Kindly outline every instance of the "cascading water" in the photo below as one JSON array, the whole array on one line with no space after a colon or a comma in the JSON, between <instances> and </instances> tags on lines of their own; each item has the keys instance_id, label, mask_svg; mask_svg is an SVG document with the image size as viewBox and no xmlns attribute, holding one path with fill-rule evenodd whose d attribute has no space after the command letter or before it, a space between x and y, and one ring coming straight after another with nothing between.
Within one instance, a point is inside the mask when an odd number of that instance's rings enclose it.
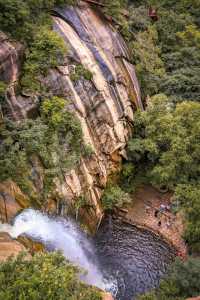
<instances>
[{"instance_id":1,"label":"cascading water","mask_svg":"<svg viewBox=\"0 0 200 300\"><path fill-rule=\"evenodd\" d=\"M71 262L83 269L84 273L80 275L80 278L87 283L98 287L105 290L109 290L111 286L107 281L106 283L98 268L92 245L86 236L81 232L73 221L69 219L59 218L52 218L38 211L31 209L26 209L19 215L15 219L13 226L6 224L0 224L0 231L8 232L12 238L16 238L21 235L25 235L44 244L48 250L61 250L66 258Z\"/></svg>"},{"instance_id":2,"label":"cascading water","mask_svg":"<svg viewBox=\"0 0 200 300\"><path fill-rule=\"evenodd\" d=\"M37 241L41 241L45 245L47 250L61 250L67 259L76 265L87 271L87 273L80 274L80 279L90 284L111 292L117 300L129 300L134 298L137 294L143 293L158 285L160 279L166 271L167 267L173 259L175 254L173 249L165 242L161 238L146 230L142 230L136 227L124 223L118 220L114 220L110 217L104 219L94 239L90 241L88 237L84 234L72 220L59 217L53 218L32 209L26 209L19 215L15 219L13 226L6 224L0 224L0 231L7 231L14 239L21 235L25 235Z\"/></svg>"}]
</instances>

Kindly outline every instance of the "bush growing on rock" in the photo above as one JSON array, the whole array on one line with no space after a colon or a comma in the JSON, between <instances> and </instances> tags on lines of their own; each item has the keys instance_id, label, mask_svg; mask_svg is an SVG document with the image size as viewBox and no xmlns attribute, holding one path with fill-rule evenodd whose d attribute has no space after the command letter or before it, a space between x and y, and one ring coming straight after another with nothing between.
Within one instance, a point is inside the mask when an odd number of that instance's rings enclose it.
<instances>
[{"instance_id":1,"label":"bush growing on rock","mask_svg":"<svg viewBox=\"0 0 200 300\"><path fill-rule=\"evenodd\" d=\"M57 66L62 61L65 54L67 50L65 45L63 39L54 32L46 27L41 27L36 35L34 40L32 44L28 50L27 48L26 59L23 68L22 73L21 84L23 89L27 91L32 92L41 91L42 89L39 79L40 76L46 76L49 69Z\"/></svg>"},{"instance_id":2,"label":"bush growing on rock","mask_svg":"<svg viewBox=\"0 0 200 300\"><path fill-rule=\"evenodd\" d=\"M3 101L4 101L6 89L7 89L7 84L5 82L1 81L0 82L0 106Z\"/></svg>"},{"instance_id":3,"label":"bush growing on rock","mask_svg":"<svg viewBox=\"0 0 200 300\"><path fill-rule=\"evenodd\" d=\"M125 204L129 203L131 201L130 196L130 195L122 190L119 186L115 185L108 185L108 186L105 190L102 199L102 204L104 209L106 210L110 210L114 208L115 207L121 207Z\"/></svg>"},{"instance_id":4,"label":"bush growing on rock","mask_svg":"<svg viewBox=\"0 0 200 300\"><path fill-rule=\"evenodd\" d=\"M79 270L68 262L60 253L41 253L33 256L33 259L26 259L23 255L19 255L16 259L11 258L5 262L0 262L0 299L13 300L64 300L68 299L79 300L98 300L102 299L101 294L96 288L90 287L79 281L78 276Z\"/></svg>"},{"instance_id":5,"label":"bush growing on rock","mask_svg":"<svg viewBox=\"0 0 200 300\"><path fill-rule=\"evenodd\" d=\"M53 186L53 181L56 176L62 181L63 179L63 172L72 168L79 162L81 151L82 132L80 124L76 117L71 112L67 111L67 106L68 102L64 99L57 97L52 97L52 98L44 100L41 107L41 117L34 120L27 119L17 123L13 122L7 121L0 127L0 136L1 140L0 149L0 180L11 178L17 182L24 192L31 196L34 189L32 179L34 183L34 178L31 166L31 162L35 154L41 162L44 169L44 184L43 191L41 194L41 199L46 196Z\"/></svg>"},{"instance_id":6,"label":"bush growing on rock","mask_svg":"<svg viewBox=\"0 0 200 300\"><path fill-rule=\"evenodd\" d=\"M80 64L79 64L75 66L74 73L73 71L70 75L71 80L76 82L77 81L81 79L82 78L84 78L86 80L92 80L92 78L93 76L91 72L82 65Z\"/></svg>"}]
</instances>

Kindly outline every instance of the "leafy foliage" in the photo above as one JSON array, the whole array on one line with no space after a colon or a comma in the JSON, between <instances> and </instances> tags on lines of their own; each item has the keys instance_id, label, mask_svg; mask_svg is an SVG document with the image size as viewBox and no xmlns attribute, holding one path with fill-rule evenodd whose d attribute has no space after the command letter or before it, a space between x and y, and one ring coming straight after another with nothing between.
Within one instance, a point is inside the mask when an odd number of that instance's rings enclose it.
<instances>
[{"instance_id":1,"label":"leafy foliage","mask_svg":"<svg viewBox=\"0 0 200 300\"><path fill-rule=\"evenodd\" d=\"M62 59L67 49L66 48L63 39L54 32L46 27L41 27L39 31L36 35L34 40L31 46L27 51L26 55L26 59L23 68L21 82L23 89L34 92L42 90L42 87L38 79L41 75L45 76L50 68L56 67Z\"/></svg>"},{"instance_id":2,"label":"leafy foliage","mask_svg":"<svg viewBox=\"0 0 200 300\"><path fill-rule=\"evenodd\" d=\"M159 89L159 83L161 79L165 74L165 70L164 65L160 57L160 49L156 44L158 41L157 31L156 31L154 26L148 26L147 30L138 32L135 37L135 41L131 42L130 45L132 52L133 61L136 65L136 70L141 86L141 91L146 94L150 95L158 93Z\"/></svg>"},{"instance_id":3,"label":"leafy foliage","mask_svg":"<svg viewBox=\"0 0 200 300\"><path fill-rule=\"evenodd\" d=\"M81 64L77 64L79 65L76 65L74 70L70 75L71 80L76 82L77 81L81 79L82 78L86 79L87 80L92 80L93 75L92 74L91 72L82 65Z\"/></svg>"},{"instance_id":4,"label":"leafy foliage","mask_svg":"<svg viewBox=\"0 0 200 300\"><path fill-rule=\"evenodd\" d=\"M104 192L102 199L102 204L104 209L107 210L113 209L115 207L121 207L125 204L129 203L131 201L130 198L129 194L123 191L119 186L115 185L116 186L110 185L108 185Z\"/></svg>"},{"instance_id":5,"label":"leafy foliage","mask_svg":"<svg viewBox=\"0 0 200 300\"><path fill-rule=\"evenodd\" d=\"M186 262L182 262L178 260L170 267L169 273L165 280L162 281L159 288L145 295L138 297L139 300L172 300L170 299L179 300L183 300L189 297L194 297L199 295L200 291L200 258L194 258L190 257Z\"/></svg>"},{"instance_id":6,"label":"leafy foliage","mask_svg":"<svg viewBox=\"0 0 200 300\"><path fill-rule=\"evenodd\" d=\"M19 123L7 122L2 126L0 128L1 141L0 148L0 175L0 179L4 180L8 178L12 178L19 184L23 191L30 194L33 189L31 181L32 178L30 164L30 160L34 154L39 157L44 167L45 176L44 181L44 194L41 195L42 198L52 188L53 180L56 177L63 179L63 172L70 169L79 162L81 150L82 132L80 124L73 114L67 111L67 104L66 100L58 97L51 97L53 98L44 100L41 109L41 118L37 118L36 120L24 120Z\"/></svg>"},{"instance_id":7,"label":"leafy foliage","mask_svg":"<svg viewBox=\"0 0 200 300\"><path fill-rule=\"evenodd\" d=\"M0 263L0 283L1 287L0 294L0 299L13 300L13 299L18 300L64 300L68 299L73 300L98 300L102 299L100 292L96 289L88 286L79 281L77 274L80 271L72 265L59 253L41 253L33 256L33 259L27 259L23 255L19 255L16 259L12 258L6 261Z\"/></svg>"},{"instance_id":8,"label":"leafy foliage","mask_svg":"<svg viewBox=\"0 0 200 300\"><path fill-rule=\"evenodd\" d=\"M186 239L191 246L199 246L200 235L198 230L199 226L199 219L200 211L198 194L199 188L199 167L200 163L199 159L200 143L200 104L196 102L188 101L183 102L175 106L165 95L160 94L153 97L149 102L146 111L135 113L134 130L134 136L129 142L128 146L129 164L133 163L132 172L121 175L125 178L126 183L130 186L137 181L135 178L140 177L142 173L150 183L157 187L163 187L175 191L175 195L185 212L188 226L185 233Z\"/></svg>"},{"instance_id":9,"label":"leafy foliage","mask_svg":"<svg viewBox=\"0 0 200 300\"><path fill-rule=\"evenodd\" d=\"M190 247L190 251L193 253L199 254L200 252L200 220L199 216L200 212L200 187L199 182L196 184L182 184L177 186L175 193L175 198L177 202L180 206L184 208L186 219L186 229L184 235L185 240L189 243Z\"/></svg>"},{"instance_id":10,"label":"leafy foliage","mask_svg":"<svg viewBox=\"0 0 200 300\"><path fill-rule=\"evenodd\" d=\"M130 158L135 163L144 163L148 162L152 169L149 175L153 184L158 185L164 185L173 190L177 184L189 183L187 182L198 180L199 164L199 160L198 156L200 131L199 130L200 104L193 102L183 102L177 105L174 110L172 106L165 95L158 95L153 97L145 112L138 112L135 119L135 135L130 141L128 146Z\"/></svg>"},{"instance_id":11,"label":"leafy foliage","mask_svg":"<svg viewBox=\"0 0 200 300\"><path fill-rule=\"evenodd\" d=\"M187 1L168 1L164 0L160 1L156 0L148 1L135 1L130 7L129 30L132 34L130 45L132 50L132 59L134 64L136 64L136 69L142 90L142 95L144 99L149 95L151 96L158 93L164 93L175 102L179 102L187 100L192 100L199 101L200 86L199 79L200 78L199 53L199 16L197 16L197 12L200 8L199 0L194 1L192 4ZM150 5L158 9L158 21L153 24L148 15L147 7ZM155 38L152 39L152 30L149 28L153 28Z\"/></svg>"},{"instance_id":12,"label":"leafy foliage","mask_svg":"<svg viewBox=\"0 0 200 300\"><path fill-rule=\"evenodd\" d=\"M1 81L0 82L0 105L2 101L3 102L5 97L5 93L7 88L7 84L5 82Z\"/></svg>"},{"instance_id":13,"label":"leafy foliage","mask_svg":"<svg viewBox=\"0 0 200 300\"><path fill-rule=\"evenodd\" d=\"M3 1L5 0L0 0L0 29L8 34L13 38L29 44L34 40L35 33L38 32L38 28L43 25L50 25L51 21L50 14L49 15L50 10L54 8L54 6L71 5L75 4L75 0L27 0L23 1L19 0L11 0Z\"/></svg>"}]
</instances>

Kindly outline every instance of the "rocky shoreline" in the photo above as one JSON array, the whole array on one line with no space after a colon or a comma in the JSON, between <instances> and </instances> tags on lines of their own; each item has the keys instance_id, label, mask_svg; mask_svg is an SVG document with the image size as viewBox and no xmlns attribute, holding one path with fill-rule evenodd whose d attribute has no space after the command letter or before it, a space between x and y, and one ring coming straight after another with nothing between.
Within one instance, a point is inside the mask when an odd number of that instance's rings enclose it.
<instances>
[{"instance_id":1,"label":"rocky shoreline","mask_svg":"<svg viewBox=\"0 0 200 300\"><path fill-rule=\"evenodd\" d=\"M132 204L121 210L116 213L116 217L121 219L125 222L133 225L140 228L146 229L161 237L168 243L176 249L177 256L183 259L187 258L187 248L185 243L182 237L184 230L183 218L180 213L175 215L169 211L165 213L161 214L156 219L155 215L155 211L159 209L160 205L169 205L172 195L169 193L162 193L150 186L144 186L139 188L133 196Z\"/></svg>"}]
</instances>

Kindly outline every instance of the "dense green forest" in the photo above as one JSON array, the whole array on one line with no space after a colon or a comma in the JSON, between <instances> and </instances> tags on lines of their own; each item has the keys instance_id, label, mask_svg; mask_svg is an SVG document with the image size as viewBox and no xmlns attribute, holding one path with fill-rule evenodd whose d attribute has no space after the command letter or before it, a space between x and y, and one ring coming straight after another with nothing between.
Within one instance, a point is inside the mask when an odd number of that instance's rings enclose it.
<instances>
[{"instance_id":1,"label":"dense green forest","mask_svg":"<svg viewBox=\"0 0 200 300\"><path fill-rule=\"evenodd\" d=\"M133 136L128 144L128 161L124 162L122 171L117 185L109 187L105 190L103 199L106 204L109 199L116 199L115 194L120 192L120 202L113 201L113 206L121 205L121 199L126 199L123 195L127 192L132 193L139 184L148 183L160 189L168 190L174 193L174 202L176 209L184 212L186 226L184 237L189 249L190 254L200 254L200 140L200 29L200 0L183 0L173 1L164 0L134 1L122 1L109 1L109 8L105 8L106 13L113 15L118 27L129 45L132 57L132 61L135 66L141 89L142 96L146 111L138 111L135 115L133 127ZM198 275L200 271L199 260L191 257L186 263L178 262L173 265L166 279L161 284L160 288L140 298L147 300L169 300L173 299L182 300L192 295L195 296L199 295L200 280ZM148 15L149 6L156 9L157 20L152 20ZM123 16L122 9L128 9L130 18Z\"/></svg>"},{"instance_id":2,"label":"dense green forest","mask_svg":"<svg viewBox=\"0 0 200 300\"><path fill-rule=\"evenodd\" d=\"M133 192L135 187L145 182L149 183L157 188L166 189L174 193L174 199L178 210L183 210L185 216L186 228L184 237L189 247L190 254L200 254L200 246L200 120L200 0L137 0L133 1L113 0L101 0L106 6L102 9L105 14L112 16L114 24L124 37L129 45L131 56L131 60L135 66L140 85L145 111L139 111L135 113L133 128L133 136L127 146L128 161L124 162L122 171L118 182L119 186L108 186L102 198L104 209L110 209L114 206L121 206L127 199L127 193ZM78 163L81 152L87 152L85 144L81 150L82 134L80 124L73 114L67 111L68 99L50 95L41 83L40 78L46 75L49 69L58 65L68 50L59 36L52 29L52 24L50 12L53 7L68 4L77 4L72 0L0 0L0 29L8 35L10 39L19 41L24 45L25 51L21 77L18 83L18 90L38 95L41 99L40 114L36 120L25 120L18 124L5 119L0 128L0 136L1 140L0 149L0 179L18 178L20 186L34 201L38 201L37 197L31 192L28 163L30 157L38 152L46 171L44 191L39 202L44 199L46 194L52 187L53 177L58 176L62 181L62 175L64 171ZM199 294L199 276L200 270L199 259L190 258L188 262L184 263L177 262L160 288L141 298L147 300L174 299L181 300L188 296ZM28 273L22 273L21 283L24 287L27 283L23 277L29 275L35 264L41 266L41 258L35 258L34 263L20 260L18 269L24 264ZM59 279L66 280L70 276L69 288L73 290L77 283L72 269L62 277L60 272L64 272L61 265L56 271ZM79 65L72 79L77 80L81 75L91 80L91 74ZM16 266L13 261L0 266L0 274L3 270L11 275ZM11 282L16 289L8 294L1 291L3 299L13 299L13 293L17 293L15 272ZM5 97L6 83L0 81L0 102L3 106ZM153 21L148 14L148 8L151 6L157 10L158 21ZM20 299L40 299L33 295L22 295ZM100 299L96 296L87 295L82 298L68 298L72 299ZM2 284L7 285L8 278L1 277ZM66 148L69 154L68 158L63 154ZM38 273L33 277L33 282L39 278ZM124 9L128 9L129 15L123 13ZM56 160L51 158L56 151ZM57 299L53 293L50 299ZM63 140L64 136L67 141L67 147ZM120 203L116 202L116 198L120 199ZM50 261L50 269L54 267ZM30 285L30 293L34 292ZM77 293L83 288L79 286ZM48 254L44 261L49 259ZM61 258L55 258L57 262ZM57 284L52 280L51 284Z\"/></svg>"},{"instance_id":3,"label":"dense green forest","mask_svg":"<svg viewBox=\"0 0 200 300\"><path fill-rule=\"evenodd\" d=\"M200 0L192 1L187 0L173 1L164 0L160 1L153 0L145 1L103 1L109 5L105 7L105 13L111 14L116 22L119 29L129 45L132 61L135 66L141 89L142 96L146 111L139 111L135 114L133 128L133 136L128 145L128 160L124 163L119 185L126 192L132 192L137 185L144 182L149 183L158 188L174 191L174 197L178 209L184 209L187 225L185 237L192 251L200 251L200 232L199 228L200 202L198 197L200 184L199 177L200 156L199 158L200 132L199 120L200 116L200 21L199 11L200 7ZM157 21L151 19L148 14L148 7L156 8ZM103 199L110 198L115 190L108 188ZM129 18L123 15L123 9L129 9Z\"/></svg>"}]
</instances>

